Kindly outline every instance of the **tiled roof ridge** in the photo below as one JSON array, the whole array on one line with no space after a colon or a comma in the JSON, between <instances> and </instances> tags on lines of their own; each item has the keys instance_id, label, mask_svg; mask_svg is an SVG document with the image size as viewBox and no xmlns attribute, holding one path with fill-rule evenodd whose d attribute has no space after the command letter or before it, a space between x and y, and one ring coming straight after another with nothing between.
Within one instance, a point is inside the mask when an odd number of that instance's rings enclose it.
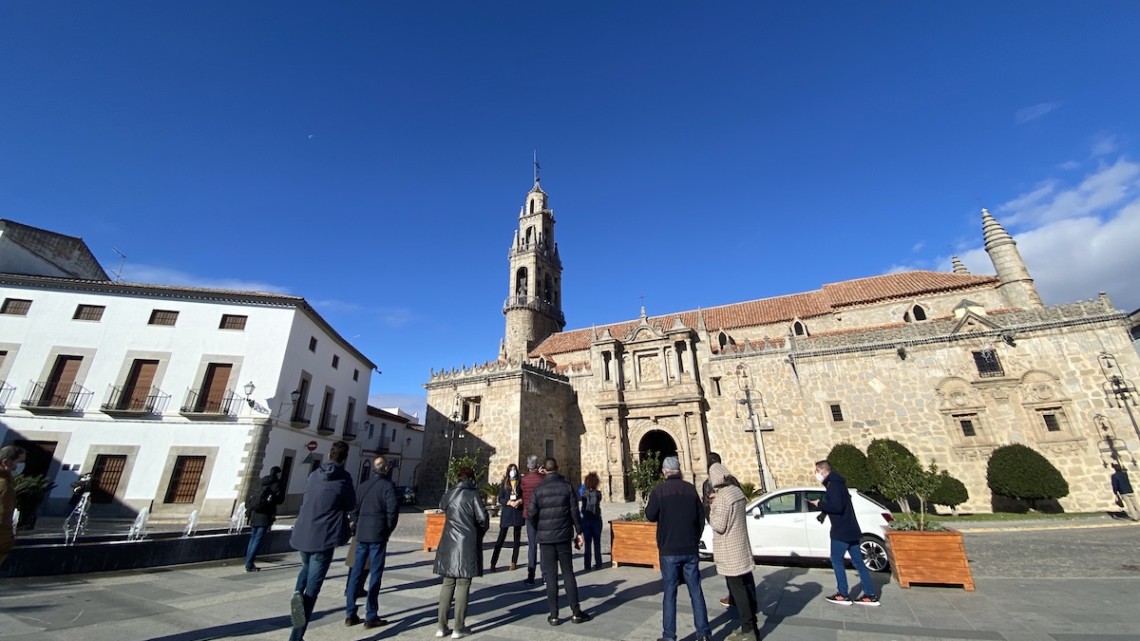
<instances>
[{"instance_id":1,"label":"tiled roof ridge","mask_svg":"<svg viewBox=\"0 0 1140 641\"><path fill-rule=\"evenodd\" d=\"M674 312L647 317L648 324L663 330L676 317L681 316L686 327L695 328L697 315L702 313L709 331L726 330L822 316L852 305L895 299L904 299L926 294L972 288L998 281L996 276L957 274L924 270L913 270L826 284L819 290L763 298L680 312ZM615 339L622 340L627 333L641 322L640 318L565 331L551 335L529 352L532 358L587 349L596 337L608 330Z\"/></svg>"}]
</instances>

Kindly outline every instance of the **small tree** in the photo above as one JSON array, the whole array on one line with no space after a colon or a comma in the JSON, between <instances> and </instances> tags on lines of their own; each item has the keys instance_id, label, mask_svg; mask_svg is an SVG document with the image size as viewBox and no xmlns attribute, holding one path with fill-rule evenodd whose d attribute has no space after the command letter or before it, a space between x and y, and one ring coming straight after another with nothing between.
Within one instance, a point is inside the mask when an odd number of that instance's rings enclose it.
<instances>
[{"instance_id":1,"label":"small tree","mask_svg":"<svg viewBox=\"0 0 1140 641\"><path fill-rule=\"evenodd\" d=\"M991 455L987 467L987 482L990 489L995 495L1027 501L1032 508L1037 509L1037 501L1061 499L1069 494L1069 486L1059 470L1042 455L1029 447L1018 443L997 448Z\"/></svg>"},{"instance_id":2,"label":"small tree","mask_svg":"<svg viewBox=\"0 0 1140 641\"><path fill-rule=\"evenodd\" d=\"M749 482L740 483L740 487L745 497L746 501L750 501L760 495L759 489L757 488L756 484Z\"/></svg>"},{"instance_id":3,"label":"small tree","mask_svg":"<svg viewBox=\"0 0 1140 641\"><path fill-rule=\"evenodd\" d=\"M938 487L930 498L930 502L937 505L944 505L951 508L953 514L957 516L957 506L969 500L969 494L967 489L963 483L949 474L944 470L941 475L941 481Z\"/></svg>"},{"instance_id":4,"label":"small tree","mask_svg":"<svg viewBox=\"0 0 1140 641\"><path fill-rule=\"evenodd\" d=\"M449 461L448 468L446 474L446 479L449 486L455 484L458 480L458 471L463 467L470 467L474 473L474 477L473 481L477 488L481 486L481 482L485 475L487 470L487 464L483 462L482 449L476 449L474 453L465 451L461 454L453 455Z\"/></svg>"},{"instance_id":5,"label":"small tree","mask_svg":"<svg viewBox=\"0 0 1140 641\"><path fill-rule=\"evenodd\" d=\"M919 484L919 477L924 472L917 458L907 448L896 441L888 439L875 439L868 447L867 462L873 476L875 489L888 498L898 503L904 512L909 512L908 497L914 495L913 489Z\"/></svg>"},{"instance_id":6,"label":"small tree","mask_svg":"<svg viewBox=\"0 0 1140 641\"><path fill-rule=\"evenodd\" d=\"M873 476L867 461L867 456L855 445L848 443L840 443L833 447L827 456L827 460L833 469L841 474L846 480L849 488L865 491L871 490L873 486Z\"/></svg>"},{"instance_id":7,"label":"small tree","mask_svg":"<svg viewBox=\"0 0 1140 641\"><path fill-rule=\"evenodd\" d=\"M661 462L659 453L649 450L639 461L635 461L631 467L630 478L634 488L640 497L641 504L643 510L653 489L662 479Z\"/></svg>"}]
</instances>

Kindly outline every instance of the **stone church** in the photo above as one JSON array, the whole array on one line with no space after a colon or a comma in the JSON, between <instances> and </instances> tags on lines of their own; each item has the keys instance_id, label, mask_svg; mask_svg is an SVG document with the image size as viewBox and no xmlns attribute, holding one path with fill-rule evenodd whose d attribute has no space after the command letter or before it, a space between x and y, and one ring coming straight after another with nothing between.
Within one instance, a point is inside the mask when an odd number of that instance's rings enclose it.
<instances>
[{"instance_id":1,"label":"stone church","mask_svg":"<svg viewBox=\"0 0 1140 641\"><path fill-rule=\"evenodd\" d=\"M1140 442L1129 404L1137 397L1124 375L1140 376L1140 360L1130 341L1128 315L1114 308L1107 296L1055 306L1044 306L1013 239L986 209L981 211L981 233L996 275L971 274L955 256L952 272L909 271L830 283L814 291L652 316L567 330L561 305L562 269L548 197L537 178L519 213L510 247L504 333L497 360L430 373L421 495L429 502L442 494L449 454L477 451L496 482L510 462L523 463L528 455L555 456L573 484L591 470L600 474L603 494L613 501L633 500L628 474L631 464L647 451L679 456L685 477L698 484L705 479L709 452L719 452L734 475L768 489L814 483L812 465L838 443L849 442L863 449L875 438L893 438L964 482L971 494L964 510L989 511L991 498L985 480L987 457L999 445L1022 442L1043 454L1067 477L1072 493L1061 503L1069 510L1111 509L1107 464L1116 456L1132 470Z\"/></svg>"}]
</instances>

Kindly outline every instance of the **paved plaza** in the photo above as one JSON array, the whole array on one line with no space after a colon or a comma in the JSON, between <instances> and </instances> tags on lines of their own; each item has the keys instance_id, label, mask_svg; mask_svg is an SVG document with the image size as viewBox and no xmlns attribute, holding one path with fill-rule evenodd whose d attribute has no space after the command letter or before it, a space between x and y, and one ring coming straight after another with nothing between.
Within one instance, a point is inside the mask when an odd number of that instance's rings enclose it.
<instances>
[{"instance_id":1,"label":"paved plaza","mask_svg":"<svg viewBox=\"0 0 1140 641\"><path fill-rule=\"evenodd\" d=\"M978 528L965 539L978 586L975 592L939 587L899 588L887 574L875 575L884 605L878 608L832 606L823 599L834 589L834 578L828 566L759 565L756 572L764 638L776 640L953 639L1108 641L1140 638L1140 553L1137 549L1140 527L1103 520L1037 527ZM202 641L212 639L282 640L288 637L288 603L297 569L295 554L265 557L260 573L244 574L240 561L112 574L5 580L0 586L0 638L15 641ZM583 605L596 619L581 625L548 626L543 586L524 586L525 570L501 571L474 581L468 620L473 639L490 641L558 639L652 641L661 634L659 575L648 567L607 568L578 576ZM433 639L439 580L431 571L433 554L420 551L423 515L407 513L392 541L381 596L381 615L393 623L376 631L344 626L345 549L341 547L318 602L308 641ZM703 564L703 584L717 641L731 632L732 614L716 602L727 590L711 563ZM682 639L693 639L691 613L682 587L678 621ZM570 613L565 601L561 614L567 620Z\"/></svg>"}]
</instances>

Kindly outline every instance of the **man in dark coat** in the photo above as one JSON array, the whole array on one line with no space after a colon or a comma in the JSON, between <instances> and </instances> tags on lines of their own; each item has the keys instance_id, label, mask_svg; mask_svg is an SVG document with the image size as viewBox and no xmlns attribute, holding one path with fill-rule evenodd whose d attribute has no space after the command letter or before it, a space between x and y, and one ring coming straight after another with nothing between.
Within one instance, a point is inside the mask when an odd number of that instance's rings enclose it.
<instances>
[{"instance_id":1,"label":"man in dark coat","mask_svg":"<svg viewBox=\"0 0 1140 641\"><path fill-rule=\"evenodd\" d=\"M822 500L813 500L808 502L830 517L831 561L837 580L837 593L826 598L829 602L841 605L859 604L869 606L880 606L869 571L865 564L860 546L862 532L856 518L849 491L844 478L832 469L828 461L824 460L815 464L816 479L825 486L826 492ZM859 599L852 600L849 595L848 584L844 559L845 555L849 556L860 577L863 594Z\"/></svg>"},{"instance_id":2,"label":"man in dark coat","mask_svg":"<svg viewBox=\"0 0 1140 641\"><path fill-rule=\"evenodd\" d=\"M1125 511L1129 518L1134 521L1140 520L1140 506L1135 495L1127 473L1119 463L1113 463L1112 467L1114 471L1111 477L1111 481L1112 489L1117 498L1117 502Z\"/></svg>"},{"instance_id":3,"label":"man in dark coat","mask_svg":"<svg viewBox=\"0 0 1140 641\"><path fill-rule=\"evenodd\" d=\"M458 482L447 491L441 501L440 508L445 512L446 520L437 550L433 569L434 573L443 577L438 607L438 628L436 636L440 638L449 634L456 639L467 635L465 620L468 598L472 578L482 576L483 570L482 538L489 527L489 517L480 492L476 491L473 481L474 474L471 468L464 466L457 471ZM448 613L454 596L455 606L455 631L448 630Z\"/></svg>"},{"instance_id":4,"label":"man in dark coat","mask_svg":"<svg viewBox=\"0 0 1140 641\"><path fill-rule=\"evenodd\" d=\"M683 578L689 594L698 641L710 641L712 634L700 579L698 547L705 523L703 506L694 486L682 478L679 460L673 455L662 461L662 472L665 479L653 489L647 502L645 513L648 521L657 523L657 537L663 590L663 603L662 614L663 634L659 641L676 641L678 637L676 622L678 586Z\"/></svg>"},{"instance_id":5,"label":"man in dark coat","mask_svg":"<svg viewBox=\"0 0 1140 641\"><path fill-rule=\"evenodd\" d=\"M332 559L336 547L345 544L349 538L348 513L356 506L356 497L351 476L343 468L350 447L343 441L336 441L330 446L329 460L311 473L307 480L301 506L290 539L290 545L300 553L301 566L290 605L291 620L293 629L290 641L301 641Z\"/></svg>"},{"instance_id":6,"label":"man in dark coat","mask_svg":"<svg viewBox=\"0 0 1140 641\"><path fill-rule=\"evenodd\" d=\"M255 572L260 570L255 564L255 558L263 538L275 520L278 507L285 499L283 484L280 478L281 468L274 465L267 476L261 478L257 488L251 497L250 504L249 522L251 530L245 561L245 572Z\"/></svg>"},{"instance_id":7,"label":"man in dark coat","mask_svg":"<svg viewBox=\"0 0 1140 641\"><path fill-rule=\"evenodd\" d=\"M534 585L539 545L536 540L536 533L529 517L528 508L534 490L544 479L543 473L539 471L538 456L530 455L527 460L528 471L523 476L520 482L522 494L523 518L526 523L528 548L527 565L527 577L524 581L525 585Z\"/></svg>"},{"instance_id":8,"label":"man in dark coat","mask_svg":"<svg viewBox=\"0 0 1140 641\"><path fill-rule=\"evenodd\" d=\"M398 523L399 511L395 488L390 480L391 464L381 455L373 460L373 476L359 487L356 507L350 515L351 522L355 524L356 542L355 558L348 581L348 586L356 586L363 574L366 563L370 570L366 601L366 616L363 622L365 630L385 625L389 622L378 617L378 594L385 565L387 543ZM350 626L362 622L357 615L355 590L348 590L347 595L345 624Z\"/></svg>"},{"instance_id":9,"label":"man in dark coat","mask_svg":"<svg viewBox=\"0 0 1140 641\"><path fill-rule=\"evenodd\" d=\"M572 610L571 622L578 624L590 620L590 616L581 610L572 564L571 540L579 549L583 542L580 516L577 507L577 495L570 483L558 473L558 464L554 458L547 458L544 465L546 473L545 478L533 492L527 506L528 518L536 534L536 540L541 545L542 571L545 579L549 612L548 623L553 626L561 623L558 614L558 579L559 565L563 575L564 585Z\"/></svg>"}]
</instances>

